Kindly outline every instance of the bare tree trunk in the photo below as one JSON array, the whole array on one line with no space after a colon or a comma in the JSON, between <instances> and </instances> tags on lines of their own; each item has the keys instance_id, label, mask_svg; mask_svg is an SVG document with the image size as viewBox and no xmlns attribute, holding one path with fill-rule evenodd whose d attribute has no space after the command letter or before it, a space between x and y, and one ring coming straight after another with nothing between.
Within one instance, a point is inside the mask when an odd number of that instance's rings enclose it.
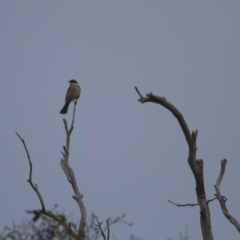
<instances>
[{"instance_id":1,"label":"bare tree trunk","mask_svg":"<svg viewBox=\"0 0 240 240\"><path fill-rule=\"evenodd\" d=\"M151 102L156 103L161 105L170 111L175 117L177 119L185 137L187 142L189 151L188 156L188 163L191 169L195 179L196 185L195 189L198 203L200 208L200 222L202 234L204 240L213 240L211 225L210 212L207 199L206 198L204 183L203 164L203 160L199 159L200 160L196 159L196 155L197 147L196 143L197 135L197 130L191 133L184 118L179 110L172 104L165 99L167 98L157 96L151 93L147 94L144 98L135 86L135 90L136 90L140 97L138 101L142 103Z\"/></svg>"}]
</instances>

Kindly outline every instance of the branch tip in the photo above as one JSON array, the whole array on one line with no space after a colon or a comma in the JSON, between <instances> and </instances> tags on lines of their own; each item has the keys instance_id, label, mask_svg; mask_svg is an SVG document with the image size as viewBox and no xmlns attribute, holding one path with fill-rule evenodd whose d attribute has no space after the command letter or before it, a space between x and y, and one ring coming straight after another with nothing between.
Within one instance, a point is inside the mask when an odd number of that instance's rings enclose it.
<instances>
[{"instance_id":1,"label":"branch tip","mask_svg":"<svg viewBox=\"0 0 240 240\"><path fill-rule=\"evenodd\" d=\"M144 98L140 92L139 91L137 87L135 85L135 89L138 94L140 97L140 99L139 100Z\"/></svg>"}]
</instances>

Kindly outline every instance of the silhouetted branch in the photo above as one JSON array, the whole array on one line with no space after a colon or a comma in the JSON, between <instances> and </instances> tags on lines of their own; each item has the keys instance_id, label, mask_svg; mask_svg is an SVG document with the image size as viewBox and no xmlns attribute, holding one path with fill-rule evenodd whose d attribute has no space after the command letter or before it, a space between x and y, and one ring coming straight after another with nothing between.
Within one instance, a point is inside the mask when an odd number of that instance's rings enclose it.
<instances>
[{"instance_id":1,"label":"silhouetted branch","mask_svg":"<svg viewBox=\"0 0 240 240\"><path fill-rule=\"evenodd\" d=\"M64 118L63 120L66 133L66 146L63 147L64 152L62 152L63 158L60 163L66 175L68 180L71 184L75 194L73 197L75 199L79 206L81 214L81 217L79 227L78 234L74 233L71 228L71 224L67 224L62 218L54 214L50 211L47 211L42 197L38 189L37 184L33 184L32 179L32 170L33 168L31 158L24 140L18 133L16 133L19 138L23 144L24 147L27 154L27 156L30 168L28 181L31 186L36 193L38 197L41 204L42 208L39 212L51 218L57 222L61 225L66 229L67 233L75 239L84 239L85 234L86 216L86 210L82 200L83 196L79 191L78 188L73 170L71 168L68 163L69 156L70 140L70 136L74 126L75 113L76 109L77 99L74 103L73 117L72 119L71 126L69 130L68 129L67 121Z\"/></svg>"},{"instance_id":2,"label":"silhouetted branch","mask_svg":"<svg viewBox=\"0 0 240 240\"><path fill-rule=\"evenodd\" d=\"M97 218L97 224L96 225L99 229L103 238L103 240L109 240L110 239L109 236L110 238L110 233L109 222L110 218L106 220L107 232L107 238L106 236L103 229L102 228L102 222L99 222Z\"/></svg>"},{"instance_id":3,"label":"silhouetted branch","mask_svg":"<svg viewBox=\"0 0 240 240\"><path fill-rule=\"evenodd\" d=\"M157 96L151 93L147 94L146 93L146 97L143 97L139 91L137 87L135 87L135 89L139 95L140 97L141 98L137 100L142 103L151 102L159 104L168 109L177 119L181 127L186 139L189 146L193 145L192 144L192 139L191 134L187 125L182 115L178 109L172 104L169 102L168 102L166 98Z\"/></svg>"},{"instance_id":4,"label":"silhouetted branch","mask_svg":"<svg viewBox=\"0 0 240 240\"><path fill-rule=\"evenodd\" d=\"M235 226L239 233L240 231L240 225L238 221L230 214L226 206L226 204L227 198L221 195L220 189L220 185L224 175L226 167L227 161L228 160L224 159L221 162L221 168L218 179L217 178L216 185L214 185L216 192L216 194L215 195L219 202L223 213L228 220Z\"/></svg>"},{"instance_id":5,"label":"silhouetted branch","mask_svg":"<svg viewBox=\"0 0 240 240\"><path fill-rule=\"evenodd\" d=\"M178 207L187 207L189 206L192 207L200 205L198 203L194 203L180 204L175 203L170 200L167 201ZM217 197L207 200L207 203L211 202L217 199L215 198Z\"/></svg>"},{"instance_id":6,"label":"silhouetted branch","mask_svg":"<svg viewBox=\"0 0 240 240\"><path fill-rule=\"evenodd\" d=\"M71 125L69 130L68 127L67 120L63 119L66 135L66 146L63 146L63 148L64 152L61 152L65 160L68 161L69 157L70 143L70 137L71 133L73 130L74 126L75 116L77 101L78 100L77 98L74 102L74 105L73 112Z\"/></svg>"},{"instance_id":7,"label":"silhouetted branch","mask_svg":"<svg viewBox=\"0 0 240 240\"><path fill-rule=\"evenodd\" d=\"M97 224L96 225L99 229L104 240L106 240L106 237L103 230L101 226L102 224L102 222L99 222L97 219Z\"/></svg>"},{"instance_id":8,"label":"silhouetted branch","mask_svg":"<svg viewBox=\"0 0 240 240\"><path fill-rule=\"evenodd\" d=\"M33 184L32 179L33 164L32 163L29 152L26 145L25 141L16 131L16 134L19 138L23 144L24 147L27 154L27 156L30 168L29 175L29 179L27 180L33 189L36 193L38 197L41 204L42 209L38 211L41 213L51 218L57 222L65 228L69 235L75 238L76 239L78 239L78 236L68 227L67 223L62 221L62 218L54 214L50 211L47 211L42 197L38 189L37 184Z\"/></svg>"},{"instance_id":9,"label":"silhouetted branch","mask_svg":"<svg viewBox=\"0 0 240 240\"><path fill-rule=\"evenodd\" d=\"M63 146L64 153L63 151L62 153L63 157L61 160L60 164L66 176L69 183L70 183L75 194L73 198L77 203L79 207L81 216L79 226L78 235L84 237L85 235L85 230L87 214L85 206L83 202L83 194L81 194L78 188L74 172L70 166L69 163L69 156L70 140L70 136L74 127L75 115L77 100L74 103L74 107L73 112L71 125L69 130L68 127L67 120L63 119L66 135L66 146Z\"/></svg>"},{"instance_id":10,"label":"silhouetted branch","mask_svg":"<svg viewBox=\"0 0 240 240\"><path fill-rule=\"evenodd\" d=\"M110 238L110 232L109 223L110 217L109 220L108 218L106 222L107 228L107 240L111 239Z\"/></svg>"},{"instance_id":11,"label":"silhouetted branch","mask_svg":"<svg viewBox=\"0 0 240 240\"><path fill-rule=\"evenodd\" d=\"M44 202L42 197L38 189L37 184L33 184L32 179L32 175L33 167L29 152L26 145L25 141L16 131L16 134L19 138L23 144L25 150L27 155L29 166L30 167L29 174L29 179L27 180L33 189L36 193L38 197L42 208L42 212L45 212L46 210Z\"/></svg>"},{"instance_id":12,"label":"silhouetted branch","mask_svg":"<svg viewBox=\"0 0 240 240\"><path fill-rule=\"evenodd\" d=\"M199 160L196 159L196 155L197 147L196 142L198 130L194 131L190 132L190 131L184 118L180 111L171 103L167 99L163 97L157 96L151 93L151 92L144 97L143 97L137 87L134 88L140 97L138 101L142 103L151 102L156 103L161 105L170 111L175 117L177 119L186 139L188 146L189 150L188 157L188 162L194 176L196 184L196 190L197 200L200 207L200 217L202 233L204 240L213 240L212 232L211 227L210 213L205 191L204 183L203 166L203 160L199 159Z\"/></svg>"}]
</instances>

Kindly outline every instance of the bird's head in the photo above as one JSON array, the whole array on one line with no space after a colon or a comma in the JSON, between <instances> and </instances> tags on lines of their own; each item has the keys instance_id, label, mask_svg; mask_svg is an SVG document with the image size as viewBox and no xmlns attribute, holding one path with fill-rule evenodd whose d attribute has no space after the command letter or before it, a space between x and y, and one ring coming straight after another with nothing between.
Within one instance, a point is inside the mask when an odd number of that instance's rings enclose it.
<instances>
[{"instance_id":1,"label":"bird's head","mask_svg":"<svg viewBox=\"0 0 240 240\"><path fill-rule=\"evenodd\" d=\"M74 79L73 79L68 82L70 83L79 83Z\"/></svg>"}]
</instances>

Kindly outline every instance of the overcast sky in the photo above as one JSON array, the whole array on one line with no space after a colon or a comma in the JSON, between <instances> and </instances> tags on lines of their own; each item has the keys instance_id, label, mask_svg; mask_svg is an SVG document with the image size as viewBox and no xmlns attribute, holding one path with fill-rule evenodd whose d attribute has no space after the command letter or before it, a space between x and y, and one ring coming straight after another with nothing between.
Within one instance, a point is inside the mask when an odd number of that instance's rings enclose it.
<instances>
[{"instance_id":1,"label":"overcast sky","mask_svg":"<svg viewBox=\"0 0 240 240\"><path fill-rule=\"evenodd\" d=\"M0 230L13 219L18 223L26 217L25 209L40 209L40 204L38 198L27 182L29 167L22 144L15 134L15 130L25 139L34 164L33 181L37 183L48 209L52 208L55 203L68 214L73 213L75 219L79 219L79 210L72 197L73 193L59 164L62 147L65 142L65 135L62 117L59 112L63 105L69 79L74 78L81 84L82 92L77 107L75 126L71 140L70 163L74 170L80 190L83 193L88 215L93 212L103 220L126 212L126 220L135 224L131 227L116 225L110 229L119 240L128 239L131 233L137 235L145 240L166 240L169 236L174 240L179 239L178 234L187 224L190 240L201 240L199 207L178 208L169 203L168 199L178 203L196 203L195 182L187 162L187 144L176 119L163 107L152 103L140 104L133 86L137 86L142 94L150 92L165 97L182 112L191 130L199 130L197 157L204 160L204 169L207 198L214 198L214 186L220 170L220 161L226 157L228 161L227 168L221 187L222 194L228 198L227 205L230 212L240 221L240 193L239 189L240 177L240 115L239 111L240 93L240 1L226 1L97 1L0 1L0 56L1 148L0 189L1 193L0 216ZM239 239L238 231L223 216L218 201L213 201L210 205L213 235L218 240ZM67 114L66 119L70 122L71 114ZM73 105L68 110L72 113Z\"/></svg>"}]
</instances>

